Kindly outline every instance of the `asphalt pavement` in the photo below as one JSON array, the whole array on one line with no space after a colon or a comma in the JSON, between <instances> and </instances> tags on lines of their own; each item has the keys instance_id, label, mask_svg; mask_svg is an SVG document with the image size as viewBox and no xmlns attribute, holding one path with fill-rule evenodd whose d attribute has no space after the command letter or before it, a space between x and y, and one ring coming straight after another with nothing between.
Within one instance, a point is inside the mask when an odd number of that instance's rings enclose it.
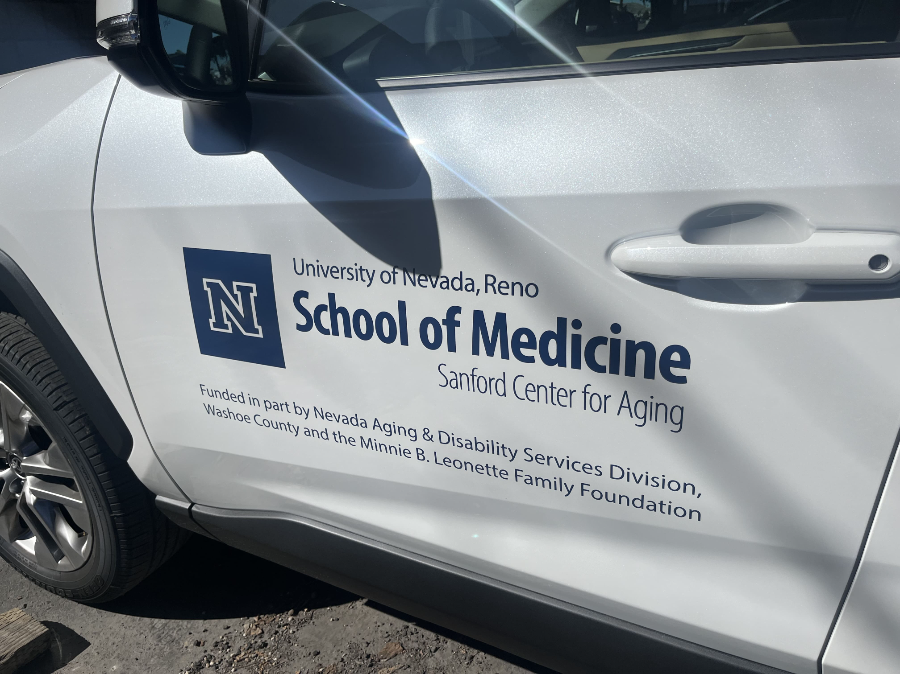
<instances>
[{"instance_id":1,"label":"asphalt pavement","mask_svg":"<svg viewBox=\"0 0 900 674\"><path fill-rule=\"evenodd\" d=\"M546 670L457 634L418 621L311 578L196 535L177 555L131 592L116 601L95 607L81 605L41 590L0 560L0 613L18 606L53 631L52 649L17 674L81 673L152 674L211 674L215 672L242 674L483 674L549 674Z\"/></svg>"}]
</instances>

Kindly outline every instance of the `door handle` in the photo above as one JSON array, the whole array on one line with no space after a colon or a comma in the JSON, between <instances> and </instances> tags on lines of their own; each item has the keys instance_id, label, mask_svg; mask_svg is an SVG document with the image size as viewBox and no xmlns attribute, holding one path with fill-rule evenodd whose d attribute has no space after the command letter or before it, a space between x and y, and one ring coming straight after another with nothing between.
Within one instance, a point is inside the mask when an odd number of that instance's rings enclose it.
<instances>
[{"instance_id":1,"label":"door handle","mask_svg":"<svg viewBox=\"0 0 900 674\"><path fill-rule=\"evenodd\" d=\"M819 231L802 242L779 244L700 245L687 242L679 234L656 236L626 241L616 246L611 253L611 261L621 271L631 274L668 278L693 278L759 280L801 280L815 282L888 281L900 274L900 235L891 233Z\"/></svg>"}]
</instances>

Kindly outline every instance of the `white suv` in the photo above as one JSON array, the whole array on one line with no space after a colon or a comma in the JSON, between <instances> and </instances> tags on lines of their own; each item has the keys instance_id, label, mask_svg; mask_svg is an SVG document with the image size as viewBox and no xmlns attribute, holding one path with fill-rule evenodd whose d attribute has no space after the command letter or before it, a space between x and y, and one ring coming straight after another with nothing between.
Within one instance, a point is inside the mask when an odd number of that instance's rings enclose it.
<instances>
[{"instance_id":1,"label":"white suv","mask_svg":"<svg viewBox=\"0 0 900 674\"><path fill-rule=\"evenodd\" d=\"M77 601L102 602L130 589L178 548L189 528L564 671L897 672L900 668L900 485L891 479L900 421L900 0L345 0L98 0L98 38L110 54L0 77L0 555L40 585Z\"/></svg>"}]
</instances>

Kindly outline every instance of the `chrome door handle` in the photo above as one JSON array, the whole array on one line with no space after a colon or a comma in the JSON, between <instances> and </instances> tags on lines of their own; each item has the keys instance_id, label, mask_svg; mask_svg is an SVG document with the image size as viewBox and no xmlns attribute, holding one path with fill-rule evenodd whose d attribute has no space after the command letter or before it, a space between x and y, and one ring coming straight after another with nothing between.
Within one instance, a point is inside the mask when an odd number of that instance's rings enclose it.
<instances>
[{"instance_id":1,"label":"chrome door handle","mask_svg":"<svg viewBox=\"0 0 900 674\"><path fill-rule=\"evenodd\" d=\"M867 281L888 281L900 274L900 235L891 233L819 231L814 233L803 242L782 244L699 245L687 242L679 235L656 236L626 241L617 245L611 252L611 261L621 271L631 274L668 278L742 279L751 280L801 280L818 282Z\"/></svg>"}]
</instances>

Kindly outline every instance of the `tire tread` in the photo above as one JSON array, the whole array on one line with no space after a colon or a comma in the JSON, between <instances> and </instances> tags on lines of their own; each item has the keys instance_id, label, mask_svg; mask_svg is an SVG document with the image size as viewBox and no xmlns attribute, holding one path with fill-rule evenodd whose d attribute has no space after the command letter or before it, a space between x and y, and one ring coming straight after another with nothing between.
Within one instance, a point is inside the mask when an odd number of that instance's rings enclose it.
<instances>
[{"instance_id":1,"label":"tire tread","mask_svg":"<svg viewBox=\"0 0 900 674\"><path fill-rule=\"evenodd\" d=\"M82 453L100 485L100 497L111 520L114 542L112 552L116 557L111 578L96 578L87 586L75 591L54 587L17 566L18 571L46 590L67 598L88 603L99 603L111 600L127 592L172 556L189 537L190 533L171 522L155 507L153 495L136 477L126 462L115 456L103 440L48 353L22 317L0 311L0 355L15 367L36 387L66 425L79 444L76 450Z\"/></svg>"}]
</instances>

